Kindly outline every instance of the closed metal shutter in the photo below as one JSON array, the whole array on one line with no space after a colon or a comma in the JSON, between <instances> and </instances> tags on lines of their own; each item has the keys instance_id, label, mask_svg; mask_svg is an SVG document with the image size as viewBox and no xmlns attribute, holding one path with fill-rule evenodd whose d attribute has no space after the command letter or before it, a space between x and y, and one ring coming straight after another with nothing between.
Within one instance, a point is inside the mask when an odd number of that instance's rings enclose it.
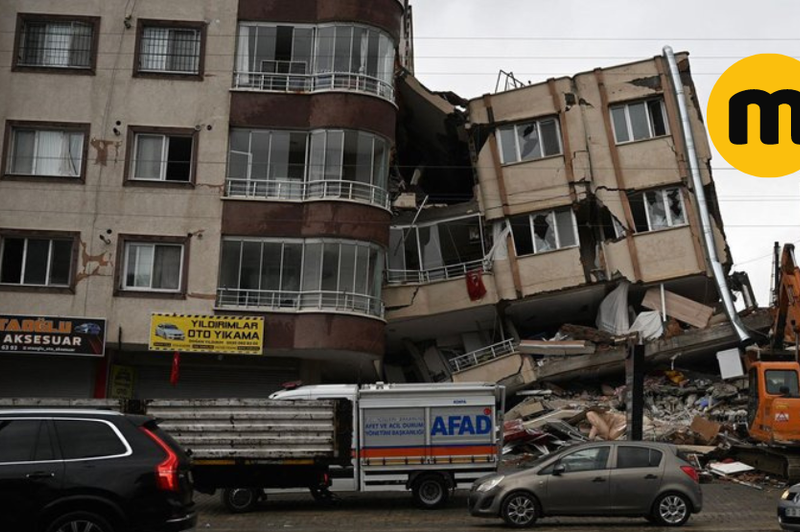
<instances>
[{"instance_id":1,"label":"closed metal shutter","mask_svg":"<svg viewBox=\"0 0 800 532\"><path fill-rule=\"evenodd\" d=\"M142 399L163 398L224 398L228 397L249 398L266 398L272 393L281 389L281 383L298 379L299 371L297 365L277 366L272 365L263 367L253 366L193 365L181 363L179 381L175 387L170 384L171 365L148 365L136 367L137 376L136 393L137 397Z\"/></svg>"},{"instance_id":2,"label":"closed metal shutter","mask_svg":"<svg viewBox=\"0 0 800 532\"><path fill-rule=\"evenodd\" d=\"M98 359L86 357L67 357L35 355L1 355L0 360L0 398L34 397L91 398L94 394L94 381L95 367Z\"/></svg>"}]
</instances>

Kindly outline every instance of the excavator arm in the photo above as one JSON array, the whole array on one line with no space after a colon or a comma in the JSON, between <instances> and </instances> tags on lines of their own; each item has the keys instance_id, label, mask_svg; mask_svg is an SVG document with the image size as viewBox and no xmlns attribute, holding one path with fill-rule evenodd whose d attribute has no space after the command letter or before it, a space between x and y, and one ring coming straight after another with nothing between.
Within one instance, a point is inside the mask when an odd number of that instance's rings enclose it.
<instances>
[{"instance_id":1,"label":"excavator arm","mask_svg":"<svg viewBox=\"0 0 800 532\"><path fill-rule=\"evenodd\" d=\"M785 244L782 252L778 274L775 279L776 309L772 330L772 350L782 349L786 343L794 344L798 341L797 336L800 325L800 269L795 261L793 244Z\"/></svg>"}]
</instances>

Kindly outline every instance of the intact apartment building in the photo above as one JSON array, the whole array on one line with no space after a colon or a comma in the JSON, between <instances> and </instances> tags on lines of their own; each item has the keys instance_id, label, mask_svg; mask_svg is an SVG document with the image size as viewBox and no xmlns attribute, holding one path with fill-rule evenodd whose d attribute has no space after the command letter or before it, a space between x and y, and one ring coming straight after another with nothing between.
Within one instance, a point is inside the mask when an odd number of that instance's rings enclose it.
<instances>
[{"instance_id":1,"label":"intact apartment building","mask_svg":"<svg viewBox=\"0 0 800 532\"><path fill-rule=\"evenodd\" d=\"M0 319L27 317L42 325L55 317L105 320L103 356L11 352L0 346L0 396L109 397L123 392L130 397L264 397L285 383L469 380L532 382L535 362L518 351L519 340L551 334L563 323L592 323L600 301L623 279L632 282L632 299L657 284L711 305L719 299L707 270L673 92L661 57L464 100L452 94L433 94L414 77L410 6L397 0L264 2L259 0L93 1L11 1L0 24L2 171L0 178ZM263 350L258 355L182 352L178 385L170 384L171 351L149 351L152 313L264 318ZM731 264L707 166L710 155L685 56L678 57L688 95L720 257Z\"/></svg>"},{"instance_id":2,"label":"intact apartment building","mask_svg":"<svg viewBox=\"0 0 800 532\"><path fill-rule=\"evenodd\" d=\"M197 396L266 396L287 381L326 382L375 381L386 344L382 281L391 216L388 183L397 112L393 73L407 54L405 6L396 0L263 2L259 0L95 1L6 1L0 27L3 73L0 79L3 157L0 184L0 315L29 317L43 324L52 317L106 319L104 357L0 352L0 396L107 397L120 367L132 397ZM170 385L172 353L147 350L153 312L183 315L264 316L263 355L181 354L179 385Z\"/></svg>"}]
</instances>

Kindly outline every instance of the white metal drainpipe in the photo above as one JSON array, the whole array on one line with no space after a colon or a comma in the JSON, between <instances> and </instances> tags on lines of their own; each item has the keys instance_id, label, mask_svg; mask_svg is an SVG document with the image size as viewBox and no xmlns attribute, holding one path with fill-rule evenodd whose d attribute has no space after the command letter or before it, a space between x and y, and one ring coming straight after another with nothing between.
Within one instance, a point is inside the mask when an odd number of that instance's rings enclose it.
<instances>
[{"instance_id":1,"label":"white metal drainpipe","mask_svg":"<svg viewBox=\"0 0 800 532\"><path fill-rule=\"evenodd\" d=\"M682 83L673 51L670 46L663 46L664 56L668 62L679 110L694 190L696 195L708 265L709 265L723 301L726 313L742 344L750 340L750 335L746 330L735 308L729 287L721 264L717 256L716 247L701 176L685 97Z\"/></svg>"}]
</instances>

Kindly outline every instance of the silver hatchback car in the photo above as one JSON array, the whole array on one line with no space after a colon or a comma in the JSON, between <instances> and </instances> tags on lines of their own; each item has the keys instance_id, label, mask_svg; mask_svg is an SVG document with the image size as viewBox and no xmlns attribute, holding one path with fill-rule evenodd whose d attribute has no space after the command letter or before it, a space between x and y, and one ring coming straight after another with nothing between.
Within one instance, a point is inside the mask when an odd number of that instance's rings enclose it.
<instances>
[{"instance_id":1,"label":"silver hatchback car","mask_svg":"<svg viewBox=\"0 0 800 532\"><path fill-rule=\"evenodd\" d=\"M470 514L480 517L500 517L511 527L531 527L538 518L549 516L609 516L644 517L663 526L682 526L692 514L702 510L702 494L697 473L693 467L678 456L676 447L669 444L646 442L613 441L585 443L569 447L544 457L525 470L483 477L473 484L468 501Z\"/></svg>"}]
</instances>

